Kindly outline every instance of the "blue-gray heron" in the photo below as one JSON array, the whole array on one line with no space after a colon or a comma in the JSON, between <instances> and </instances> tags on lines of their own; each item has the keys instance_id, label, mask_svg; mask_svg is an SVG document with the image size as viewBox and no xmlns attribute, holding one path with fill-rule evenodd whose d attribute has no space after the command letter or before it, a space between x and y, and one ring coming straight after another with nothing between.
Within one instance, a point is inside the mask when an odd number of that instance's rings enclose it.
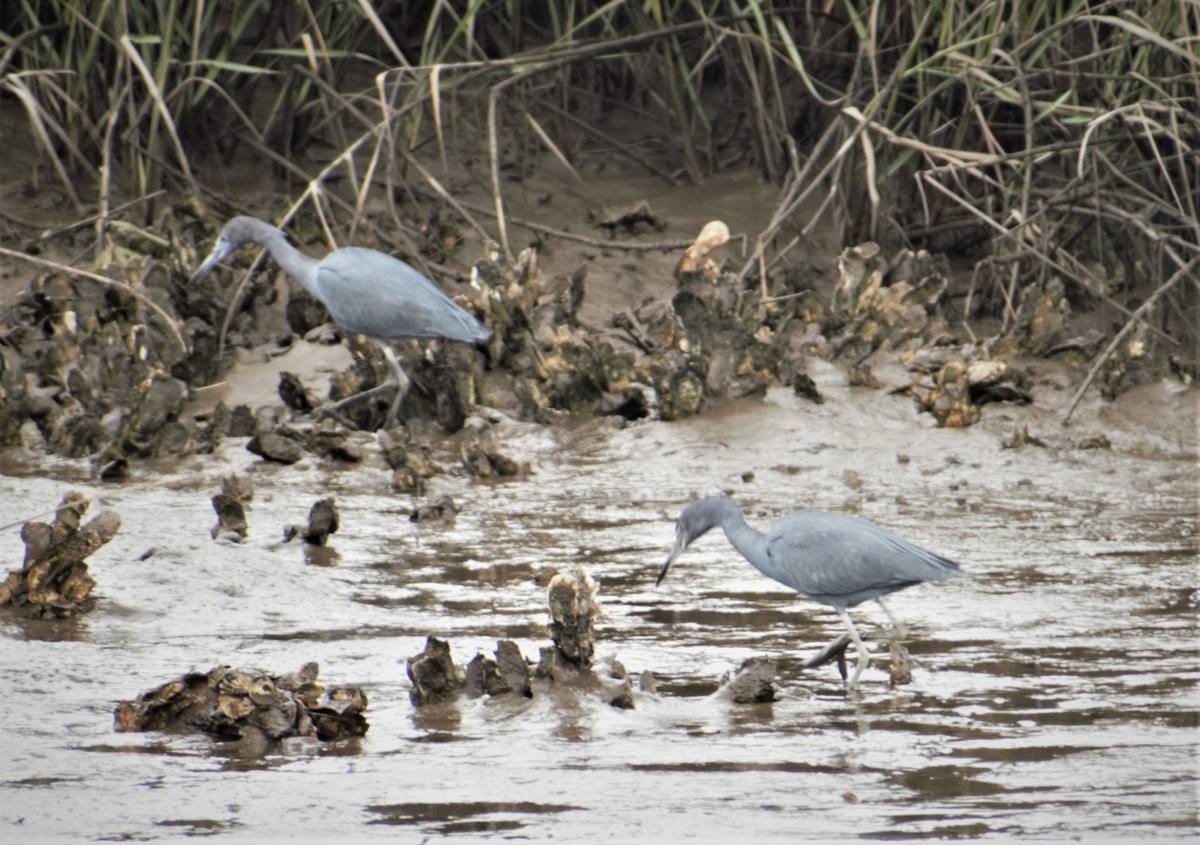
<instances>
[{"instance_id":1,"label":"blue-gray heron","mask_svg":"<svg viewBox=\"0 0 1200 845\"><path fill-rule=\"evenodd\" d=\"M440 338L475 343L489 340L491 332L449 298L429 280L405 262L372 249L353 247L338 248L320 260L305 255L290 244L282 230L254 217L237 216L224 226L214 247L192 277L193 282L208 273L222 259L245 244L254 242L268 249L282 270L326 307L335 323L350 332L364 335L380 343L392 373L398 391L387 416L387 426L394 425L400 405L411 383L390 345L393 340ZM327 406L326 411L341 407L358 396Z\"/></svg>"},{"instance_id":2,"label":"blue-gray heron","mask_svg":"<svg viewBox=\"0 0 1200 845\"><path fill-rule=\"evenodd\" d=\"M884 595L927 581L941 581L961 573L958 563L917 546L872 522L849 515L808 509L794 510L779 518L765 535L747 524L739 504L727 497L711 497L687 505L677 520L675 544L655 583L660 584L673 562L691 543L711 529L720 526L735 549L763 574L837 611L857 649L858 665L847 686L854 688L871 658L846 609L871 599L878 601L901 637L904 631L881 600Z\"/></svg>"}]
</instances>

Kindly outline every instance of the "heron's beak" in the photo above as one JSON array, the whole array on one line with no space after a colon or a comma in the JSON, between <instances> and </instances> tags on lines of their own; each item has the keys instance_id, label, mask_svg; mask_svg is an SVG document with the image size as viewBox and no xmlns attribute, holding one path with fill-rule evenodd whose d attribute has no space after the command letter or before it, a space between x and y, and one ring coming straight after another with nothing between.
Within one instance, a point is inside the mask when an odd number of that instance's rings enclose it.
<instances>
[{"instance_id":1,"label":"heron's beak","mask_svg":"<svg viewBox=\"0 0 1200 845\"><path fill-rule=\"evenodd\" d=\"M222 240L220 240L189 280L189 284L194 283L210 272L230 251L229 245Z\"/></svg>"},{"instance_id":2,"label":"heron's beak","mask_svg":"<svg viewBox=\"0 0 1200 845\"><path fill-rule=\"evenodd\" d=\"M684 538L682 533L677 533L675 543L669 556L663 566L656 580L656 587L661 584L672 564L685 548Z\"/></svg>"}]
</instances>

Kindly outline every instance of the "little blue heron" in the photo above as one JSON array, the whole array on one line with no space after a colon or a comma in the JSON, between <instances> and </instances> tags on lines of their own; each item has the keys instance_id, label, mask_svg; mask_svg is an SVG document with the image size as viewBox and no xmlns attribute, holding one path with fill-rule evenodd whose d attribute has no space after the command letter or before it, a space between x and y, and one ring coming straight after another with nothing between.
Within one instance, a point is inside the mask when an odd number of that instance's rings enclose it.
<instances>
[{"instance_id":1,"label":"little blue heron","mask_svg":"<svg viewBox=\"0 0 1200 845\"><path fill-rule=\"evenodd\" d=\"M690 544L711 529L720 525L734 548L763 574L837 611L858 651L858 666L848 686L854 688L871 658L846 609L875 598L903 638L903 630L882 601L882 596L925 581L940 581L961 573L958 564L915 545L871 522L845 514L806 509L794 510L779 518L766 535L748 525L738 504L729 497L711 497L687 505L677 520L675 544L655 583L660 584L674 561Z\"/></svg>"},{"instance_id":2,"label":"little blue heron","mask_svg":"<svg viewBox=\"0 0 1200 845\"><path fill-rule=\"evenodd\" d=\"M405 262L372 249L353 247L339 248L320 260L306 256L290 244L282 230L254 217L237 216L224 226L213 249L192 277L193 282L208 273L222 259L245 244L256 243L267 248L282 269L326 307L335 322L349 332L361 334L380 343L392 373L397 391L385 424L394 425L400 404L411 385L391 346L392 341L426 338L442 338L472 343L488 341L492 333L448 297L429 280ZM324 408L330 411L391 385L387 384Z\"/></svg>"}]
</instances>

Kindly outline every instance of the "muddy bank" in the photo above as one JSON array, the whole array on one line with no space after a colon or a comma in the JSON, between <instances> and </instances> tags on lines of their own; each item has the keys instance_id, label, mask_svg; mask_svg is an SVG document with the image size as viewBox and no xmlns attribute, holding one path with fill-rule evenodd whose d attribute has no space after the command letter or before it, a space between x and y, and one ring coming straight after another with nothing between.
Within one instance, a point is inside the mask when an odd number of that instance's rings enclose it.
<instances>
[{"instance_id":1,"label":"muddy bank","mask_svg":"<svg viewBox=\"0 0 1200 845\"><path fill-rule=\"evenodd\" d=\"M1106 333L1078 328L1063 286L1050 286L1040 298L1027 298L1009 329L987 338L958 321L952 300L955 284L947 258L909 249L886 256L876 244L864 243L825 259L824 281L799 272L744 279L722 254L730 233L724 223L710 220L687 249L662 249L675 262L671 274L654 280L658 293L586 322L581 311L590 291L610 280L590 278L585 263L565 275L545 271L537 249L526 249L510 261L494 253L473 262L468 284L452 287L460 303L492 331L489 341L476 345L446 341L400 344L398 354L417 385L404 399L400 445L462 430L480 407L522 420L554 424L575 415L673 421L781 384L818 403L824 400L808 372L811 361L836 361L851 385L881 388L873 368L899 363L909 370L908 383L891 388L906 393L941 426L960 427L978 423L983 404L1031 402L1029 356L1065 361L1083 390L1094 383L1110 400L1131 386L1171 374L1186 382L1191 376L1152 354L1141 332L1130 347L1095 356ZM320 409L380 386L389 374L379 345L330 324L324 307L284 278L227 292L215 277L187 286L181 273L158 273L144 279L145 290L57 273L38 275L13 304L9 351L0 356L0 446L24 446L70 457L90 457L104 477L121 477L130 460L211 453L224 438L251 436L248 448L266 460L292 464L308 453L355 463L363 454L347 441L349 432L379 430L390 406L388 390L328 414ZM346 345L350 365L328 363L325 381L276 366L270 391L233 406L209 394L242 366L228 352L253 365L311 343ZM519 475L520 459L493 445L465 460L475 474ZM186 258L212 235L202 223L176 230L171 240ZM279 292L286 291L286 326L279 326ZM409 487L419 487L423 469L409 467Z\"/></svg>"}]
</instances>

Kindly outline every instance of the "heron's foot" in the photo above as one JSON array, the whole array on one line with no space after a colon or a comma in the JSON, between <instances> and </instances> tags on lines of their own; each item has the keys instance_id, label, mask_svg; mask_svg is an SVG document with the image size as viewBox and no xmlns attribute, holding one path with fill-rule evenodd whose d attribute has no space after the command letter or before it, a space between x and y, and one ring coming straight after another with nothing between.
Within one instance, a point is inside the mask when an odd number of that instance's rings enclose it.
<instances>
[{"instance_id":1,"label":"heron's foot","mask_svg":"<svg viewBox=\"0 0 1200 845\"><path fill-rule=\"evenodd\" d=\"M389 380L377 386L337 401L327 403L313 410L312 414L317 421L328 416L333 418L350 428L357 428L338 412L344 408L357 402L375 397L397 388L396 381ZM388 429L395 425L395 417L402 395L398 395L391 406L386 422Z\"/></svg>"},{"instance_id":2,"label":"heron's foot","mask_svg":"<svg viewBox=\"0 0 1200 845\"><path fill-rule=\"evenodd\" d=\"M866 648L865 644L858 643L848 634L843 634L830 643L814 656L805 661L802 665L804 669L814 668L836 661L841 678L848 688L852 688L856 686L862 674L870 664L871 660L870 652ZM858 657L857 664L852 678L849 673L846 654L851 644L855 645Z\"/></svg>"},{"instance_id":3,"label":"heron's foot","mask_svg":"<svg viewBox=\"0 0 1200 845\"><path fill-rule=\"evenodd\" d=\"M865 670L871 664L871 656L865 645L860 642L856 644L858 655L858 660L855 672L850 680L846 683L847 689L852 689L857 687L860 678ZM843 678L845 677L843 672Z\"/></svg>"},{"instance_id":4,"label":"heron's foot","mask_svg":"<svg viewBox=\"0 0 1200 845\"><path fill-rule=\"evenodd\" d=\"M358 430L358 426L352 421L337 409L330 407L327 405L318 407L311 412L314 422L319 422L327 418L332 419L346 428L352 430Z\"/></svg>"},{"instance_id":5,"label":"heron's foot","mask_svg":"<svg viewBox=\"0 0 1200 845\"><path fill-rule=\"evenodd\" d=\"M815 655L807 660L802 664L804 669L815 668L837 660L844 681L847 676L845 665L845 652L853 641L848 634L843 634L831 642Z\"/></svg>"}]
</instances>

